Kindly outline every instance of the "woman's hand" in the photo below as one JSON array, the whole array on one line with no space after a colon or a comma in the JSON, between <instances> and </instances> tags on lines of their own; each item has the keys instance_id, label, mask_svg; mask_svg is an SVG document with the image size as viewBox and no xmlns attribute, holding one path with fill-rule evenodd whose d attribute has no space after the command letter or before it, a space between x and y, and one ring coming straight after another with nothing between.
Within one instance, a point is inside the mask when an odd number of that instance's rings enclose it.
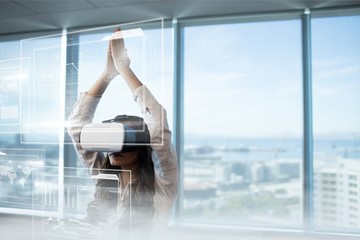
<instances>
[{"instance_id":1,"label":"woman's hand","mask_svg":"<svg viewBox=\"0 0 360 240\"><path fill-rule=\"evenodd\" d=\"M117 36L121 34L121 30L120 28L116 28L114 32L114 35L115 39L110 40L110 47L114 66L118 73L121 73L124 69L129 68L130 64L130 60L125 47L123 38L122 36Z\"/></svg>"},{"instance_id":2,"label":"woman's hand","mask_svg":"<svg viewBox=\"0 0 360 240\"><path fill-rule=\"evenodd\" d=\"M124 46L124 42L123 37L119 36L120 32L120 28L117 28L114 32L112 39L109 42L106 65L102 75L98 79L89 89L87 92L88 95L97 97L101 97L106 90L112 79L113 79L120 74L125 80L132 91L133 91L138 87L142 85L136 76L129 67L130 63L130 60L127 54Z\"/></svg>"},{"instance_id":3,"label":"woman's hand","mask_svg":"<svg viewBox=\"0 0 360 240\"><path fill-rule=\"evenodd\" d=\"M128 68L130 64L130 60L127 53L124 45L124 41L122 37L118 38L117 38L121 32L120 28L116 28L114 31L113 37L114 39L109 40L109 44L107 54L107 60L105 69L103 75L106 79L110 81L118 75L126 68Z\"/></svg>"},{"instance_id":4,"label":"woman's hand","mask_svg":"<svg viewBox=\"0 0 360 240\"><path fill-rule=\"evenodd\" d=\"M105 69L103 75L108 81L110 81L118 75L119 73L116 68L113 60L111 48L111 39L108 45L107 55L107 59Z\"/></svg>"}]
</instances>

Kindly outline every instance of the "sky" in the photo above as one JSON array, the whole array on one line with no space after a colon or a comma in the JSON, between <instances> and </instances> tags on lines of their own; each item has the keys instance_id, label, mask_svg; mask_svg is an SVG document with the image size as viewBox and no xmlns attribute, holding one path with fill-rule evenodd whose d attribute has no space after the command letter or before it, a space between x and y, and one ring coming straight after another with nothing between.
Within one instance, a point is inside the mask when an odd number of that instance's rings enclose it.
<instances>
[{"instance_id":1,"label":"sky","mask_svg":"<svg viewBox=\"0 0 360 240\"><path fill-rule=\"evenodd\" d=\"M348 132L355 131L360 134L360 123L359 119L360 115L360 27L360 16L355 17L340 17L328 19L316 19L312 21L313 61L313 69L314 129L320 132L332 131L337 132Z\"/></svg>"},{"instance_id":2,"label":"sky","mask_svg":"<svg viewBox=\"0 0 360 240\"><path fill-rule=\"evenodd\" d=\"M302 136L302 72L301 31L300 20L284 21L247 23L209 26L191 27L185 30L185 109L185 132L196 134L209 134L209 128L214 135L253 136ZM314 134L322 134L340 132L360 132L360 51L360 28L354 27L360 25L360 17L338 17L329 19L316 19L312 21L313 87Z\"/></svg>"},{"instance_id":3,"label":"sky","mask_svg":"<svg viewBox=\"0 0 360 240\"><path fill-rule=\"evenodd\" d=\"M185 107L191 105L194 111L186 111L185 124L188 132L209 134L209 129L212 129L214 135L252 136L264 136L284 134L301 134L301 74L300 25L298 21L289 22L251 23L194 27L185 30ZM193 123L197 120L201 120L198 124Z\"/></svg>"}]
</instances>

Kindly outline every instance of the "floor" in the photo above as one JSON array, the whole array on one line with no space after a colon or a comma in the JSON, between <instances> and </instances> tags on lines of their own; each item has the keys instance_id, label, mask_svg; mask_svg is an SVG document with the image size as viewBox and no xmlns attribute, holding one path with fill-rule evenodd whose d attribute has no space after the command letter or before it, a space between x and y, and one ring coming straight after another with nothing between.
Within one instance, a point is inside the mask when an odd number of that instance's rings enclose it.
<instances>
[{"instance_id":1,"label":"floor","mask_svg":"<svg viewBox=\"0 0 360 240\"><path fill-rule=\"evenodd\" d=\"M161 234L151 236L149 235L141 235L141 237L132 237L130 238L118 235L111 237L115 235L108 234L106 240L119 239L148 239L165 240L169 239L174 240L236 240L240 239L249 240L359 240L360 237L350 236L328 235L297 233L292 233L257 231L240 231L230 230L226 231L222 230L206 229L192 229L176 226L174 226L165 232L161 232ZM80 236L82 237L69 235L49 234L45 228L46 224L42 224L43 220L30 217L7 214L0 214L0 239L9 240L45 240L76 239L84 239L88 240L93 239L105 239L103 236L99 238L83 235ZM54 222L59 226L60 225L54 218Z\"/></svg>"}]
</instances>

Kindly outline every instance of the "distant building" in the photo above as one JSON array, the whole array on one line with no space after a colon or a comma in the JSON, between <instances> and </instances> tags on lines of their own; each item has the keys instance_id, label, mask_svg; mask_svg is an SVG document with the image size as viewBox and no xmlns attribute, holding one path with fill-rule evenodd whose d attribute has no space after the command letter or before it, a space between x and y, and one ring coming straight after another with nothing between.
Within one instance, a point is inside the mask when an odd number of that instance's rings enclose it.
<instances>
[{"instance_id":1,"label":"distant building","mask_svg":"<svg viewBox=\"0 0 360 240\"><path fill-rule=\"evenodd\" d=\"M300 172L300 168L301 160L299 159L289 159L285 160L281 160L277 161L277 171L280 176L286 176L286 178L291 179L299 179L301 175Z\"/></svg>"},{"instance_id":2,"label":"distant building","mask_svg":"<svg viewBox=\"0 0 360 240\"><path fill-rule=\"evenodd\" d=\"M360 161L349 159L338 159L336 162L328 163L323 162L315 166L314 175L314 199L315 223L320 227L339 227L356 228L360 227Z\"/></svg>"},{"instance_id":3,"label":"distant building","mask_svg":"<svg viewBox=\"0 0 360 240\"><path fill-rule=\"evenodd\" d=\"M274 166L266 163L254 163L253 165L252 163L251 169L252 183L259 183L266 182L270 182L272 181L274 177L274 173L275 169Z\"/></svg>"}]
</instances>

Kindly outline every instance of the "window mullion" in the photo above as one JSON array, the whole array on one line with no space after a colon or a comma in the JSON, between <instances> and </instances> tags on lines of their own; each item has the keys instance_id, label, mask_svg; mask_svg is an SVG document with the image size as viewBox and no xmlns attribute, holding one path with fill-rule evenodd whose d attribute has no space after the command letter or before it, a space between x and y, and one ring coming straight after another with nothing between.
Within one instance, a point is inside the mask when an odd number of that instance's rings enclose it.
<instances>
[{"instance_id":1,"label":"window mullion","mask_svg":"<svg viewBox=\"0 0 360 240\"><path fill-rule=\"evenodd\" d=\"M302 39L303 61L303 113L304 124L303 149L304 153L303 158L304 163L303 170L303 221L305 231L313 231L314 209L314 200L313 177L313 126L312 119L313 121L312 112L312 72L311 65L312 67L311 54L311 19L310 10L305 9L302 19Z\"/></svg>"}]
</instances>

